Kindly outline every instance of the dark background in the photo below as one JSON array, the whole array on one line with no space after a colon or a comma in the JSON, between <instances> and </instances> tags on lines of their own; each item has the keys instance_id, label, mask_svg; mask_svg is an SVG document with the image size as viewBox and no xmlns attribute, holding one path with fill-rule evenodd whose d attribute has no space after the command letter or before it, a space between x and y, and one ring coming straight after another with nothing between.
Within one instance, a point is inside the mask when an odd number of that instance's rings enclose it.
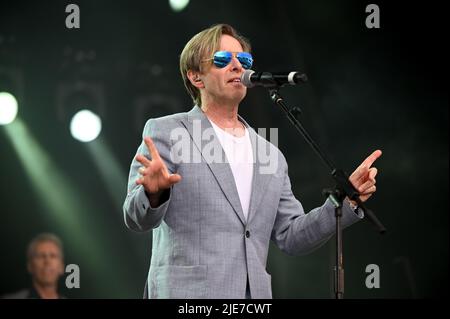
<instances>
[{"instance_id":1,"label":"dark background","mask_svg":"<svg viewBox=\"0 0 450 319\"><path fill-rule=\"evenodd\" d=\"M20 103L17 122L0 128L1 223L0 228L0 294L16 291L30 285L26 269L25 249L31 238L41 232L55 232L65 244L65 262L81 266L80 289L63 289L65 296L84 298L141 298L151 255L151 233L137 234L125 228L121 206L126 194L126 181L129 165L140 142L143 125L148 118L189 110L193 104L184 89L178 69L179 56L185 44L194 34L215 23L229 23L251 40L255 62L254 69L279 71L302 70L310 79L306 85L283 89L286 101L303 109L302 119L310 133L337 164L349 173L374 149L381 149L384 155L374 164L379 170L376 194L368 203L389 230L384 236L379 236L365 220L344 231L345 292L347 298L403 298L442 297L447 294L448 272L448 139L447 52L444 48L444 9L440 3L399 1L394 4L379 0L381 29L367 29L365 7L372 2L344 0L281 1L193 1L180 13L173 12L167 1L76 1L81 10L81 29L67 29L65 25L67 1L2 1L0 5L0 91L13 91ZM280 148L287 158L294 192L307 211L323 203L322 188L332 186L328 172L268 97L263 88L249 90L239 112L254 127L278 128ZM331 298L334 243L330 242L308 256L294 257L285 255L274 246L270 248L268 266L275 298ZM99 139L89 144L80 143L71 137L67 123L80 105L87 105L101 116L103 128ZM367 290L365 266L377 263L381 273L381 288ZM87 95L69 95L77 88L86 88Z\"/></svg>"}]
</instances>

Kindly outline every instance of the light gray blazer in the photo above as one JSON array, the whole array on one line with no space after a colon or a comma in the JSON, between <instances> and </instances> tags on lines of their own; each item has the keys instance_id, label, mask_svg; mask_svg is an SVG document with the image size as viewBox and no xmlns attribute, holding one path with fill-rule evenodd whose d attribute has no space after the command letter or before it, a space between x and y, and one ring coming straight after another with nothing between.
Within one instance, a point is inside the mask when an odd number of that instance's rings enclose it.
<instances>
[{"instance_id":1,"label":"light gray blazer","mask_svg":"<svg viewBox=\"0 0 450 319\"><path fill-rule=\"evenodd\" d=\"M200 134L205 132L214 132L210 123L199 107L195 106L191 111L149 120L144 127L143 136L151 136L170 172L178 172L183 178L167 192L169 198L158 207L151 207L143 187L135 184L141 164L133 159L130 170L127 195L123 207L125 222L128 228L141 233L153 229L153 240L151 261L147 281L149 298L245 298L247 277L252 298L272 298L271 277L266 270L269 241L273 241L281 250L291 255L305 254L321 246L333 235L335 227L334 208L328 199L323 205L305 214L301 204L292 193L286 160L278 149L259 135L240 117L249 130L255 159L250 206L247 221L243 214L237 190L230 166L227 162L219 163L212 161L210 157L212 146L226 159L217 137L212 133L209 140ZM343 209L343 227L347 226L361 219L346 203ZM181 161L180 141L182 132L189 143L190 160ZM257 148L271 151L276 164L272 170L267 170L267 160ZM142 142L136 153L150 157L147 147Z\"/></svg>"}]
</instances>

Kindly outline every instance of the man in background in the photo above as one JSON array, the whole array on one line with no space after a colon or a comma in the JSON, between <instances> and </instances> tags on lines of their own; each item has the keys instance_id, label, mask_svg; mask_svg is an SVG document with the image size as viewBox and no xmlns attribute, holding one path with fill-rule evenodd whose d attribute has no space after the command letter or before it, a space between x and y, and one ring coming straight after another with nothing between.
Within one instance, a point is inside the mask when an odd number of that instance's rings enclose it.
<instances>
[{"instance_id":1,"label":"man in background","mask_svg":"<svg viewBox=\"0 0 450 319\"><path fill-rule=\"evenodd\" d=\"M48 233L42 233L32 239L28 246L27 253L27 269L31 276L31 283L30 288L11 294L2 297L6 299L58 299L63 298L58 290L58 283L59 279L64 273L63 247L62 242L56 235Z\"/></svg>"}]
</instances>

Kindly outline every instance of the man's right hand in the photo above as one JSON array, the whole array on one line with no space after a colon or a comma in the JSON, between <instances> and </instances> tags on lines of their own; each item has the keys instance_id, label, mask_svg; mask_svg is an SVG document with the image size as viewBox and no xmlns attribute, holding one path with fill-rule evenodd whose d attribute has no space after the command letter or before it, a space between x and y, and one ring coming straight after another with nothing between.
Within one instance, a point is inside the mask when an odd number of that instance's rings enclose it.
<instances>
[{"instance_id":1,"label":"man's right hand","mask_svg":"<svg viewBox=\"0 0 450 319\"><path fill-rule=\"evenodd\" d=\"M136 160L144 166L138 169L141 176L135 183L143 186L149 198L151 206L156 207L159 203L159 199L162 192L181 180L181 176L178 174L170 174L164 162L160 156L151 138L145 136L144 141L147 146L152 159L150 160L140 154L136 156Z\"/></svg>"}]
</instances>

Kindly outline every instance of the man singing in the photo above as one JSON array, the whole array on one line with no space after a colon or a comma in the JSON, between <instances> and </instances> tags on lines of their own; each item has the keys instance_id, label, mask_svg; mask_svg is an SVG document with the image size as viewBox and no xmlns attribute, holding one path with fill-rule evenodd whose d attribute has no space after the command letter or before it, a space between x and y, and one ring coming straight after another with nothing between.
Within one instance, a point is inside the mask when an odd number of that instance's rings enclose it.
<instances>
[{"instance_id":1,"label":"man singing","mask_svg":"<svg viewBox=\"0 0 450 319\"><path fill-rule=\"evenodd\" d=\"M141 232L153 230L153 244L150 269L148 273L146 295L150 298L272 298L271 277L265 270L270 239L283 251L291 255L306 254L321 246L333 235L335 228L334 207L330 201L306 214L301 204L293 195L286 160L280 150L257 134L238 113L239 105L246 95L246 87L240 83L241 74L253 64L249 42L229 25L219 24L197 33L185 46L180 57L180 70L185 85L195 104L191 111L148 120L143 131L143 140L131 164L127 195L123 207L126 226L133 230ZM351 174L350 181L361 194L360 198L364 202L376 191L375 180L377 169L371 166L382 153L377 149ZM363 218L363 213L347 198L344 202L342 224L346 227ZM270 155L267 163L267 149Z\"/></svg>"}]
</instances>

